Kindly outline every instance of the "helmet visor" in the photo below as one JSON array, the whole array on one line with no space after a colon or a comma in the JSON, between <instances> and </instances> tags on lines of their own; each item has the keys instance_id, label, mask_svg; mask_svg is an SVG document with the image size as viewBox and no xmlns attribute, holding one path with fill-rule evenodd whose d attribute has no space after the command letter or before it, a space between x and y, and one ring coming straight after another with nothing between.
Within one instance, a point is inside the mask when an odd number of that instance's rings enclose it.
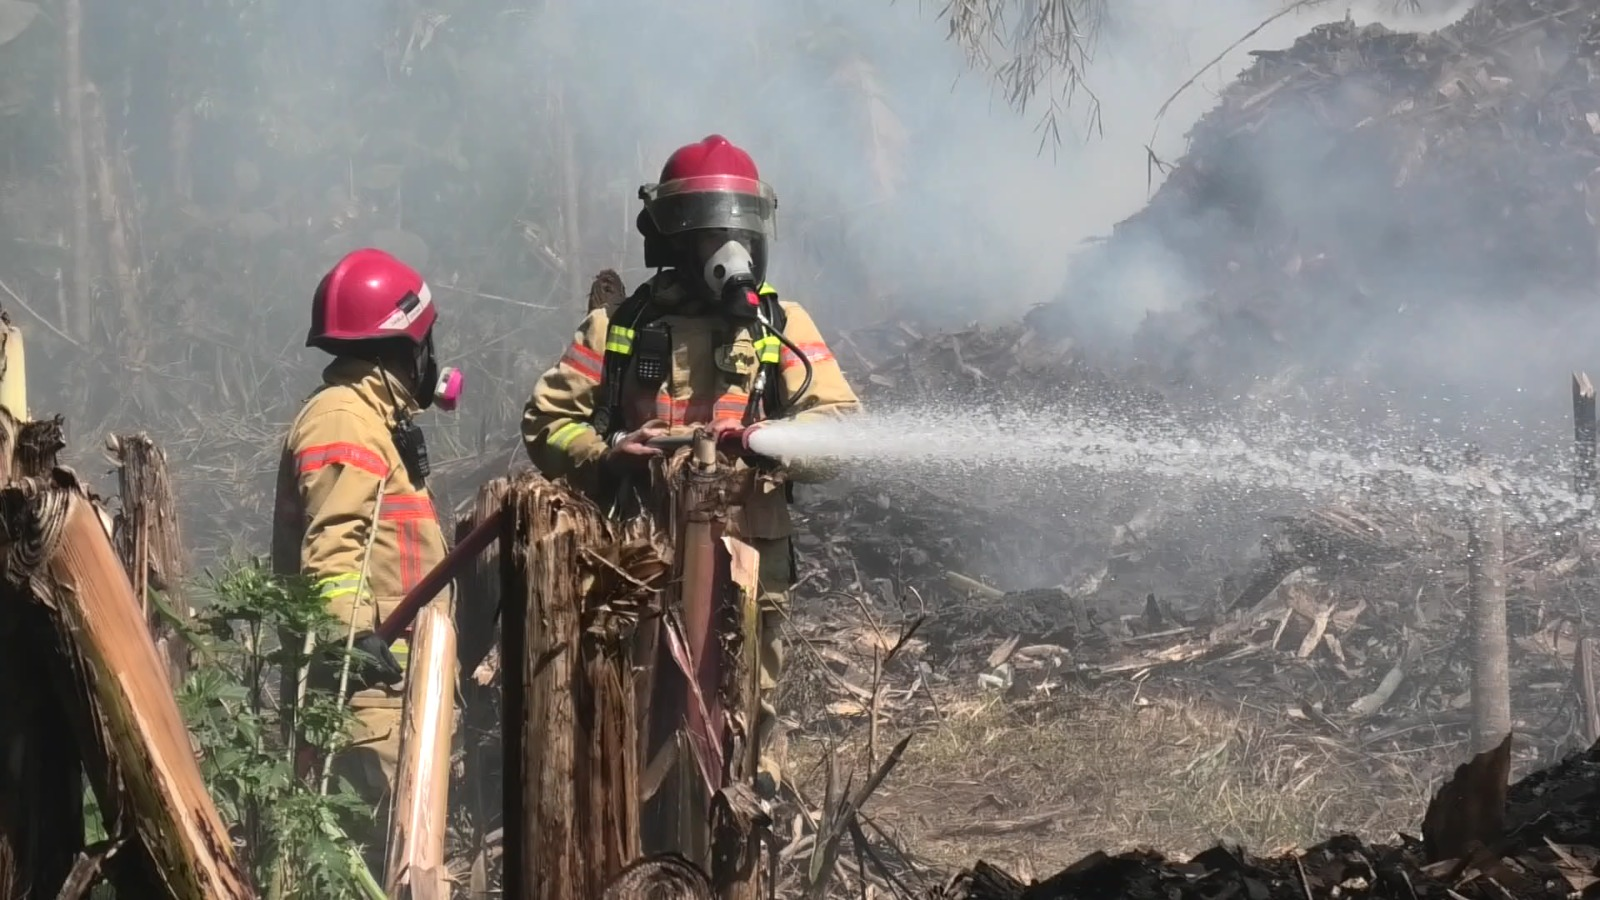
<instances>
[{"instance_id":1,"label":"helmet visor","mask_svg":"<svg viewBox=\"0 0 1600 900\"><path fill-rule=\"evenodd\" d=\"M666 237L697 229L727 229L753 232L775 239L777 199L769 185L754 179L715 176L679 179L661 184L646 185L640 189L640 196L656 228Z\"/></svg>"}]
</instances>

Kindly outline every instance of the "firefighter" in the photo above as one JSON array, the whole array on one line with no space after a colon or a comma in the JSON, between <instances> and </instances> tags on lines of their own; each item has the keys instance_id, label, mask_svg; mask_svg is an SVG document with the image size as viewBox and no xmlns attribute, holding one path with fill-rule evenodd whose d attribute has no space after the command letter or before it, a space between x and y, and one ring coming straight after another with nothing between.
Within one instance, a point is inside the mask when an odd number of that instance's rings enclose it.
<instances>
[{"instance_id":1,"label":"firefighter","mask_svg":"<svg viewBox=\"0 0 1600 900\"><path fill-rule=\"evenodd\" d=\"M549 478L563 477L620 515L638 510L639 498L632 488L649 459L662 453L646 443L655 437L682 435L708 423L716 433L743 428L747 436L773 420L831 418L856 412L860 403L812 319L798 303L782 298L764 279L777 204L775 193L761 178L751 156L718 134L673 152L656 183L639 189L643 207L635 222L644 239L645 264L659 271L621 304L590 309L561 360L541 376L526 407L521 431L531 460ZM781 781L780 766L769 750L775 721L771 698L784 663L778 628L795 578L789 483L826 478L820 470L739 462L747 498L728 528L760 552L761 649L759 662L761 694L759 786L770 796Z\"/></svg>"},{"instance_id":2,"label":"firefighter","mask_svg":"<svg viewBox=\"0 0 1600 900\"><path fill-rule=\"evenodd\" d=\"M358 661L348 674L355 725L350 744L332 763L334 773L349 780L375 812L385 808L398 764L407 639L403 637L388 648L374 631L409 589L446 556L446 545L426 483L428 465L424 441L413 417L429 406L453 409L463 384L458 370L438 367L432 337L437 314L428 286L413 268L380 249L359 249L345 256L326 274L314 292L307 344L335 357L288 430L279 463L273 551L275 570L309 576L335 618L354 630ZM317 665L313 678L317 684L337 689L337 665ZM369 861L382 852L381 840L368 842Z\"/></svg>"}]
</instances>

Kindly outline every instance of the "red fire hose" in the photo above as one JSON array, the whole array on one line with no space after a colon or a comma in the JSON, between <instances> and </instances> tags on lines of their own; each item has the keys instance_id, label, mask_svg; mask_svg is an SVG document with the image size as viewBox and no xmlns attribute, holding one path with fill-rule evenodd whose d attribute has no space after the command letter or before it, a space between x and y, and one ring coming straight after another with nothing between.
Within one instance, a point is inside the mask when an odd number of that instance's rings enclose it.
<instances>
[{"instance_id":1,"label":"red fire hose","mask_svg":"<svg viewBox=\"0 0 1600 900\"><path fill-rule=\"evenodd\" d=\"M431 570L407 593L387 619L382 622L377 631L386 644L391 644L409 629L422 608L429 602L494 540L498 537L502 512L497 510L484 519L470 532Z\"/></svg>"}]
</instances>

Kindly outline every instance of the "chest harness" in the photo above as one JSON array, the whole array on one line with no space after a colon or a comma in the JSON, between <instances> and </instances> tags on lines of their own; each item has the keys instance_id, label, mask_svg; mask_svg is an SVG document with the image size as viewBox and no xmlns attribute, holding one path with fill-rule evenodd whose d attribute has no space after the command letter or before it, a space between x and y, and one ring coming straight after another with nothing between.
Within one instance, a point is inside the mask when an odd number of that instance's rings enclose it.
<instances>
[{"instance_id":1,"label":"chest harness","mask_svg":"<svg viewBox=\"0 0 1600 900\"><path fill-rule=\"evenodd\" d=\"M662 319L670 310L652 302L651 282L640 285L611 315L603 356L600 395L589 422L608 445L623 428L623 391L631 359L638 359L632 373L639 385L654 395L668 375L671 346L670 331ZM782 335L786 320L776 289L764 283L759 290L756 316L734 318L735 325L750 325L757 336L754 342L759 367L740 423L745 424L778 417L810 387L810 361ZM779 371L782 346L788 346L806 366L806 381L787 405L782 399Z\"/></svg>"}]
</instances>

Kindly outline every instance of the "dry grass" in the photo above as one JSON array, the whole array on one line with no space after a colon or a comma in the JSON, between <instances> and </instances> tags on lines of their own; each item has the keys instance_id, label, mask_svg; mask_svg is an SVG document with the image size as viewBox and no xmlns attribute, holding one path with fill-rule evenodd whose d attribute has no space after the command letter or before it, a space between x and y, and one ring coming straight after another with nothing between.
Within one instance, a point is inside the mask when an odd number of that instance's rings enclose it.
<instances>
[{"instance_id":1,"label":"dry grass","mask_svg":"<svg viewBox=\"0 0 1600 900\"><path fill-rule=\"evenodd\" d=\"M1255 711L1232 708L1171 689L1163 697L1121 686L1091 694L1076 693L1044 702L1008 700L997 694L941 698L939 721L919 728L901 765L868 803L865 813L909 853L935 866L962 866L983 858L1021 872L1047 873L1090 852L1147 844L1173 855L1197 852L1221 840L1240 842L1257 851L1311 844L1343 830L1382 840L1402 829L1416 831L1434 779L1448 772L1449 759L1411 753L1396 758L1362 754L1340 741L1306 734L1303 726ZM793 735L789 747L789 771L808 800L821 797L825 754L832 752L864 778L865 722L839 735ZM879 754L902 732L880 723Z\"/></svg>"}]
</instances>

